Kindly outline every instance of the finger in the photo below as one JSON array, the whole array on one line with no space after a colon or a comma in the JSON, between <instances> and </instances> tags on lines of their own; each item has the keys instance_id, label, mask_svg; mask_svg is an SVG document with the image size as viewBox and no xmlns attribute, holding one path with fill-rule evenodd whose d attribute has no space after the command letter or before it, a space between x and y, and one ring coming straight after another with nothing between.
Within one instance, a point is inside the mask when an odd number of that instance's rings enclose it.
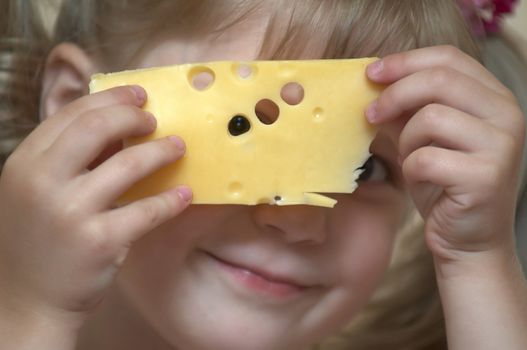
<instances>
[{"instance_id":1,"label":"finger","mask_svg":"<svg viewBox=\"0 0 527 350\"><path fill-rule=\"evenodd\" d=\"M477 117L486 119L500 127L506 127L511 124L509 120L502 117L513 113L510 102L500 95L471 78L465 75L461 75L457 72L449 68L435 68L415 73L396 82L385 89L374 104L375 110L374 123L380 123L393 120L410 112L418 110L427 105L434 103L446 105Z\"/></svg>"},{"instance_id":2,"label":"finger","mask_svg":"<svg viewBox=\"0 0 527 350\"><path fill-rule=\"evenodd\" d=\"M172 136L127 148L117 153L91 172L83 176L82 186L85 199L97 207L93 209L105 209L112 205L118 197L119 197L135 183L163 167L174 162L182 157L185 151L185 146L183 141L178 137Z\"/></svg>"},{"instance_id":3,"label":"finger","mask_svg":"<svg viewBox=\"0 0 527 350\"><path fill-rule=\"evenodd\" d=\"M426 146L418 149L407 156L402 163L402 172L404 177L409 184L425 183L430 183L443 188L452 190L456 186L462 181L466 182L471 178L469 173L474 173L479 166L477 159L462 152L442 148L433 146Z\"/></svg>"},{"instance_id":4,"label":"finger","mask_svg":"<svg viewBox=\"0 0 527 350\"><path fill-rule=\"evenodd\" d=\"M114 105L130 105L138 107L142 107L145 103L147 98L146 92L141 86L121 86L82 97L65 106L56 114L45 119L24 142L24 147L30 148L33 152L40 152L48 148L59 135L79 116L91 110L102 108Z\"/></svg>"},{"instance_id":5,"label":"finger","mask_svg":"<svg viewBox=\"0 0 527 350\"><path fill-rule=\"evenodd\" d=\"M124 244L128 244L138 239L143 235L163 223L181 213L191 203L192 195L190 188L182 186L175 189L167 191L156 196L146 198L107 212L100 217L101 223L105 229L105 232L110 232L115 240Z\"/></svg>"},{"instance_id":6,"label":"finger","mask_svg":"<svg viewBox=\"0 0 527 350\"><path fill-rule=\"evenodd\" d=\"M475 152L489 147L489 140L493 140L496 129L472 116L447 106L436 104L431 104L426 106L416 113L408 122L405 126L400 135L399 142L399 154L403 159L419 148L433 144L440 147L467 152Z\"/></svg>"},{"instance_id":7,"label":"finger","mask_svg":"<svg viewBox=\"0 0 527 350\"><path fill-rule=\"evenodd\" d=\"M60 166L67 177L85 170L88 166L105 148L119 140L130 137L147 135L155 130L156 124L155 118L148 112L143 111L139 107L127 105L116 105L112 106L91 110L78 117L62 132L45 153L50 165Z\"/></svg>"},{"instance_id":8,"label":"finger","mask_svg":"<svg viewBox=\"0 0 527 350\"><path fill-rule=\"evenodd\" d=\"M430 69L436 67L449 67L458 71L476 80L497 93L506 96L511 96L510 92L500 81L475 59L453 46L437 46L435 47L422 48L405 52L390 55L370 65L367 69L368 77L373 81L385 84L389 84L420 71Z\"/></svg>"}]
</instances>

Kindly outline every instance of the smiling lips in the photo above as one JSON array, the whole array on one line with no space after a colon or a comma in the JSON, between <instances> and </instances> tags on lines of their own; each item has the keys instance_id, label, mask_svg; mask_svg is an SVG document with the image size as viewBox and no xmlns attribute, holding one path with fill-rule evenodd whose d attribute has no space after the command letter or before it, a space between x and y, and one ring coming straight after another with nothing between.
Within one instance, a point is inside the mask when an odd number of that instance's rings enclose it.
<instances>
[{"instance_id":1,"label":"smiling lips","mask_svg":"<svg viewBox=\"0 0 527 350\"><path fill-rule=\"evenodd\" d=\"M306 286L302 286L291 280L286 278L277 277L265 272L260 271L254 271L256 269L244 267L228 262L210 254L208 254L215 262L235 280L251 290L280 299L294 297L310 287Z\"/></svg>"}]
</instances>

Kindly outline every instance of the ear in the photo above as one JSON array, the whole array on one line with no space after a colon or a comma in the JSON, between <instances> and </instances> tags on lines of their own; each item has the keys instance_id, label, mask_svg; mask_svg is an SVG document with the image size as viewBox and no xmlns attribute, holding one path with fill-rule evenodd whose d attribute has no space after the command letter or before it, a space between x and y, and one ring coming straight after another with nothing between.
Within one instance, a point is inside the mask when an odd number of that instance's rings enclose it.
<instances>
[{"instance_id":1,"label":"ear","mask_svg":"<svg viewBox=\"0 0 527 350\"><path fill-rule=\"evenodd\" d=\"M94 61L88 56L86 52L76 45L69 43L62 43L54 47L48 56L44 69L40 111L40 118L42 120L54 114L63 106L84 95L88 94L88 87L91 75L98 71Z\"/></svg>"}]
</instances>

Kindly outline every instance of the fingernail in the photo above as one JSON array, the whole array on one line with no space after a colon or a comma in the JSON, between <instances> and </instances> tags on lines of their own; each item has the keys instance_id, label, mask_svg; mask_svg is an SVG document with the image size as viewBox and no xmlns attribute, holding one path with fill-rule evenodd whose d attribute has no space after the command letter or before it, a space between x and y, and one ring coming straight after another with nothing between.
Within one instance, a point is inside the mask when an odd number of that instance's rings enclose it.
<instances>
[{"instance_id":1,"label":"fingernail","mask_svg":"<svg viewBox=\"0 0 527 350\"><path fill-rule=\"evenodd\" d=\"M189 187L185 186L180 186L176 188L176 190L178 194L183 201L187 202L191 201L191 200L193 196L192 191Z\"/></svg>"},{"instance_id":2,"label":"fingernail","mask_svg":"<svg viewBox=\"0 0 527 350\"><path fill-rule=\"evenodd\" d=\"M366 111L366 116L367 120L371 123L375 123L377 121L378 117L378 103L379 102L375 101L374 102L370 104Z\"/></svg>"},{"instance_id":3,"label":"fingernail","mask_svg":"<svg viewBox=\"0 0 527 350\"><path fill-rule=\"evenodd\" d=\"M379 60L371 64L367 67L367 72L368 76L373 78L378 76L382 72L384 68L384 64L383 60Z\"/></svg>"},{"instance_id":4,"label":"fingernail","mask_svg":"<svg viewBox=\"0 0 527 350\"><path fill-rule=\"evenodd\" d=\"M148 119L149 123L152 128L152 130L155 130L157 126L157 120L154 115L151 112L145 111L144 112Z\"/></svg>"},{"instance_id":5,"label":"fingernail","mask_svg":"<svg viewBox=\"0 0 527 350\"><path fill-rule=\"evenodd\" d=\"M131 88L135 94L136 96L136 97L141 104L141 105L145 103L147 98L147 95L145 90L141 87L137 85L132 85Z\"/></svg>"},{"instance_id":6,"label":"fingernail","mask_svg":"<svg viewBox=\"0 0 527 350\"><path fill-rule=\"evenodd\" d=\"M180 137L174 136L169 136L168 139L172 142L182 151L184 151L186 147L184 142Z\"/></svg>"}]
</instances>

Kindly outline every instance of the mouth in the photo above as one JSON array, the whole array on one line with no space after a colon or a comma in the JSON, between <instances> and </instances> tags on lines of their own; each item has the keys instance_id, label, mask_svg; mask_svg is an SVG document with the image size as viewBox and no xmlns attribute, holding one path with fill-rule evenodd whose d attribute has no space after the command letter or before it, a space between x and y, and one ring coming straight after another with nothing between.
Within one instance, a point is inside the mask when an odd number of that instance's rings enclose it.
<instances>
[{"instance_id":1,"label":"mouth","mask_svg":"<svg viewBox=\"0 0 527 350\"><path fill-rule=\"evenodd\" d=\"M287 299L292 298L313 287L311 286L303 285L295 281L291 278L276 275L258 268L242 266L232 262L227 261L209 253L205 253L227 276L231 281L249 290L265 296L269 296L278 299Z\"/></svg>"}]
</instances>

